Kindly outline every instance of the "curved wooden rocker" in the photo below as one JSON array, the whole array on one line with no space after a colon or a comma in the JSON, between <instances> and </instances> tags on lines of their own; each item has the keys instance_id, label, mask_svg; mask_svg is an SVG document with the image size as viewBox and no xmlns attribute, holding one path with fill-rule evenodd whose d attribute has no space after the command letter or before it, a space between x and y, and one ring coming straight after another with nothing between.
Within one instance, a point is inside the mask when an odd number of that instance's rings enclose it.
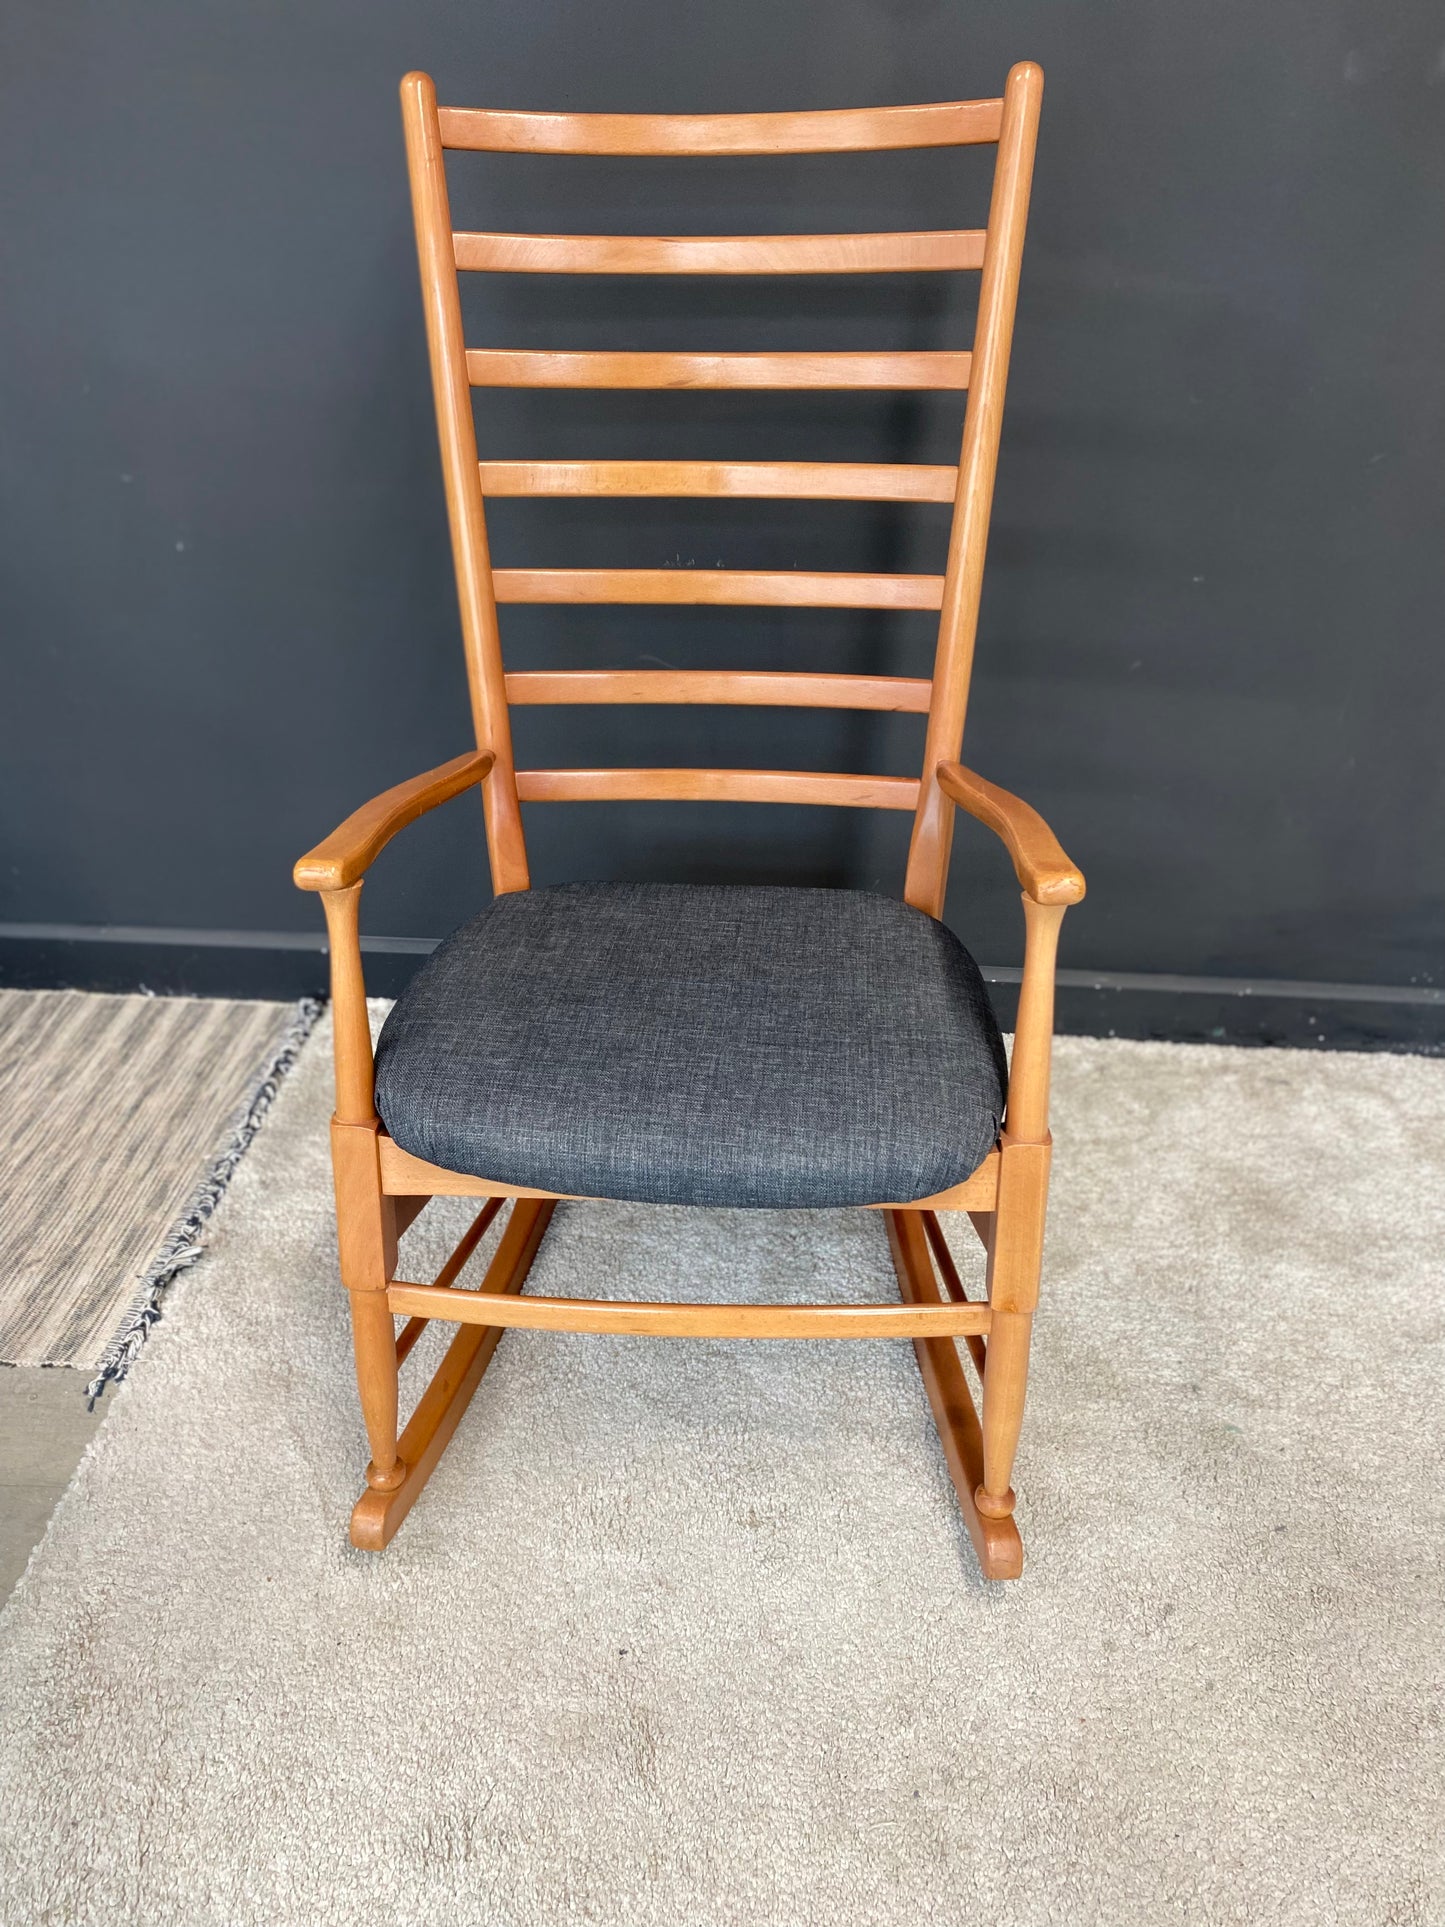
<instances>
[{"instance_id":1,"label":"curved wooden rocker","mask_svg":"<svg viewBox=\"0 0 1445 1927\"><path fill-rule=\"evenodd\" d=\"M331 941L337 1101L332 1135L342 1276L352 1304L357 1376L372 1458L350 1530L355 1545L384 1548L416 1501L507 1328L719 1337L911 1338L979 1565L989 1579L1017 1578L1023 1565L1011 1486L1040 1270L1049 1163L1048 1099L1055 955L1063 912L1084 895L1083 879L1034 810L959 764L1042 84L1038 68L1014 67L1002 99L844 112L722 116L539 115L438 107L427 76L408 75L402 94L421 273L477 748L372 800L295 866L297 886L321 893ZM494 889L500 894L529 887L521 801L632 797L797 801L912 810L915 819L903 896L918 910L941 916L955 809L982 821L1004 841L1024 895L1025 955L1005 1121L997 1147L966 1182L931 1198L881 1200L902 1302L870 1305L651 1304L521 1295L559 1195L489 1181L423 1161L392 1141L377 1119L358 927L361 884L371 862L399 830L453 796L481 791ZM683 239L454 234L448 207L443 149L604 154L825 152L981 142L998 145L988 228L947 233ZM978 321L971 353L710 355L466 350L456 274L472 267L504 272L787 273L982 268ZM968 389L961 455L957 468L826 464L478 463L468 385ZM955 502L946 573L941 577L666 570L491 570L483 495L737 495ZM504 672L496 606L542 600L938 608L941 618L932 680L772 672ZM508 702L839 705L927 715L918 778L739 770L516 770ZM476 1196L480 1213L433 1282L398 1279L398 1237L433 1196ZM398 1367L431 1319L455 1323L458 1333L398 1438ZM936 1213L967 1210L988 1254L986 1301L966 1298ZM479 1289L458 1282L488 1226L506 1203L511 1213ZM982 1380L981 1416L971 1396L958 1340L963 1339Z\"/></svg>"}]
</instances>

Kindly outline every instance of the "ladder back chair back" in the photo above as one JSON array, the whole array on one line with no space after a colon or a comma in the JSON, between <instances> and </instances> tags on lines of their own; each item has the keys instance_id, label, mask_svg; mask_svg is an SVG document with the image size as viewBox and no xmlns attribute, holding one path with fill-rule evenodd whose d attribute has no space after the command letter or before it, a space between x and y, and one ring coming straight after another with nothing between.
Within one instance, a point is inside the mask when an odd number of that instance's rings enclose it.
<instances>
[{"instance_id":1,"label":"ladder back chair back","mask_svg":"<svg viewBox=\"0 0 1445 1927\"><path fill-rule=\"evenodd\" d=\"M401 90L414 219L476 749L373 799L295 866L298 886L322 893L331 942L337 1094L333 1139L342 1276L351 1300L359 1388L372 1456L350 1531L356 1545L384 1547L418 1497L507 1327L725 1337L906 1337L912 1339L958 1497L985 1575L1015 1578L1023 1565L1011 1483L1037 1294L1049 1165L1048 1092L1055 954L1063 911L1083 896L1083 880L1035 811L959 764L1042 89L1037 66L1013 67L1002 98L862 110L712 115L549 114L439 107L428 76L408 74ZM365 1003L357 916L364 873L389 838L426 811L472 788L481 790L496 911L557 895L531 891L520 804L535 801L686 799L823 804L911 811L913 819L901 912L943 942L942 915L955 810L961 808L1001 836L1023 889L1026 950L1005 1114L969 1175L926 1196L854 1198L884 1212L902 1303L855 1305L646 1303L522 1296L522 1286L559 1197L602 1194L505 1180L406 1150L377 1115L387 1036L374 1059ZM699 156L819 154L983 144L997 147L987 227L902 232L671 237L453 231L444 161L447 149L523 154ZM806 275L977 270L980 301L970 350L713 353L468 348L464 340L458 273ZM492 461L479 459L470 391L483 388L966 390L958 465L789 461ZM731 497L953 504L944 574L703 569L492 567L483 506L487 497ZM506 670L499 636L499 604L741 605L938 611L932 678L758 670ZM511 704L757 705L913 713L927 720L918 777L714 768L516 768ZM429 1285L397 1278L398 1238L433 1196L478 1197L479 1216ZM399 1438L398 1367L432 1318L460 1327ZM987 1299L968 1299L937 1218L939 1208L968 1211L987 1253ZM478 1290L456 1282L491 1222L509 1200L511 1214ZM971 1395L957 1340L962 1339L982 1382L981 1412Z\"/></svg>"}]
</instances>

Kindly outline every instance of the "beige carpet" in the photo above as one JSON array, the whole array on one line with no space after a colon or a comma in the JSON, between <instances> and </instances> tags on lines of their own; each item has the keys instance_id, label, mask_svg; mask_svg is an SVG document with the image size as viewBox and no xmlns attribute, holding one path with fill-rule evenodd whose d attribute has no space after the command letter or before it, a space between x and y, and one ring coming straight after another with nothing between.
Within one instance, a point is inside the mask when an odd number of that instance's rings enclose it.
<instances>
[{"instance_id":1,"label":"beige carpet","mask_svg":"<svg viewBox=\"0 0 1445 1927\"><path fill-rule=\"evenodd\" d=\"M0 1214L0 1362L11 1365L60 1365L114 1373L143 1338L164 1283L196 1255L199 1232L270 1099L287 1054L307 1028L295 1005L264 1002L0 990L0 1157L4 1202Z\"/></svg>"},{"instance_id":2,"label":"beige carpet","mask_svg":"<svg viewBox=\"0 0 1445 1927\"><path fill-rule=\"evenodd\" d=\"M1011 1588L979 1582L905 1344L732 1344L508 1334L431 1489L386 1555L353 1553L344 1532L364 1460L330 1235L325 1042L309 1045L219 1210L211 1242L100 1431L0 1627L0 1920L188 1927L792 1923L1162 1926L1220 1922L1415 1927L1445 1919L1442 1548L1442 1258L1445 1242L1445 1064L1415 1060L1070 1041L1059 1051L1055 1209L1029 1416L1017 1480L1028 1570ZM536 1290L891 1296L882 1227L866 1214L787 1216L562 1208L534 1273Z\"/></svg>"}]
</instances>

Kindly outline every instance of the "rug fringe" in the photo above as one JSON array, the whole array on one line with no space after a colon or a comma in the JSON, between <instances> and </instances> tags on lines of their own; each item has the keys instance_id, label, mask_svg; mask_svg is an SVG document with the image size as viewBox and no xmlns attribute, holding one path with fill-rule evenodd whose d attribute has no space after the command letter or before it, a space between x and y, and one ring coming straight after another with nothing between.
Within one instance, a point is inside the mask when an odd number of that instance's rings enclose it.
<instances>
[{"instance_id":1,"label":"rug fringe","mask_svg":"<svg viewBox=\"0 0 1445 1927\"><path fill-rule=\"evenodd\" d=\"M123 1380L161 1314L161 1300L174 1279L203 1255L205 1225L214 1212L280 1088L326 1005L323 998L300 999L293 1020L245 1103L230 1137L215 1159L180 1217L171 1227L154 1260L141 1279L137 1296L101 1357L94 1379L86 1386L87 1407L92 1410L108 1385Z\"/></svg>"}]
</instances>

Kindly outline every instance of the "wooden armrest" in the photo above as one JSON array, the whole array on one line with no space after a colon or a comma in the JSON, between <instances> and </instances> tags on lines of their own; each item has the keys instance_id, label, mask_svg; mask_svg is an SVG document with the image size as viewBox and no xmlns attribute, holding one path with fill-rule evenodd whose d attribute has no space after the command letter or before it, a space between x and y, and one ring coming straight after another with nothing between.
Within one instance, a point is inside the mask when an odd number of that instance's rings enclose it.
<instances>
[{"instance_id":1,"label":"wooden armrest","mask_svg":"<svg viewBox=\"0 0 1445 1927\"><path fill-rule=\"evenodd\" d=\"M365 803L294 865L293 880L301 890L329 892L345 888L359 880L388 841L398 832L425 813L482 781L491 769L495 758L488 752L472 751L396 786Z\"/></svg>"},{"instance_id":2,"label":"wooden armrest","mask_svg":"<svg viewBox=\"0 0 1445 1927\"><path fill-rule=\"evenodd\" d=\"M997 833L1007 848L1025 895L1040 904L1067 905L1079 902L1086 895L1083 874L1071 863L1044 819L1028 804L957 763L939 763L935 775L943 795Z\"/></svg>"}]
</instances>

